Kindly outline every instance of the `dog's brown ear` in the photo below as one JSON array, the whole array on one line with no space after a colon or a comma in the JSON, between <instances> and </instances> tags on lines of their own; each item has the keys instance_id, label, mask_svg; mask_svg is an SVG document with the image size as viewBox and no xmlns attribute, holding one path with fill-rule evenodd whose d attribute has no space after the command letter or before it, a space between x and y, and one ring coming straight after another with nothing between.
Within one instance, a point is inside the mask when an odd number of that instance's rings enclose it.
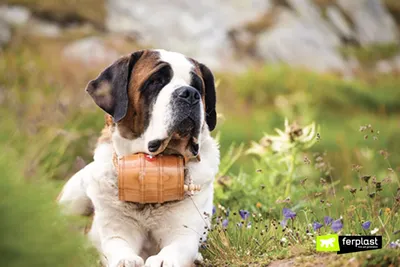
<instances>
[{"instance_id":1,"label":"dog's brown ear","mask_svg":"<svg viewBox=\"0 0 400 267\"><path fill-rule=\"evenodd\" d=\"M117 122L124 118L127 112L129 99L128 98L128 88L131 74L135 64L139 60L143 53L143 51L137 51L129 56L123 57L118 60L101 72L97 78L89 82L86 88L86 90L98 106L113 117L114 122Z\"/></svg>"},{"instance_id":2,"label":"dog's brown ear","mask_svg":"<svg viewBox=\"0 0 400 267\"><path fill-rule=\"evenodd\" d=\"M217 122L216 109L216 93L215 86L214 77L212 73L208 67L203 64L199 63L199 65L205 85L205 94L206 116L206 122L208 126L210 131L214 130L215 127Z\"/></svg>"}]
</instances>

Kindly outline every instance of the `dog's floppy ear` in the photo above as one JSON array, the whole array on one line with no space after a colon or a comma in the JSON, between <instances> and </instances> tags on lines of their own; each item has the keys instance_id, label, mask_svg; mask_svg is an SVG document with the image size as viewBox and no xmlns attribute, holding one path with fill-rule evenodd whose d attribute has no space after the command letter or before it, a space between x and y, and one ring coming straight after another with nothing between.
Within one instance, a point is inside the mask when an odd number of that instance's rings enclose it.
<instances>
[{"instance_id":1,"label":"dog's floppy ear","mask_svg":"<svg viewBox=\"0 0 400 267\"><path fill-rule=\"evenodd\" d=\"M212 73L208 67L203 64L199 63L199 65L205 85L205 94L206 116L206 121L210 131L211 131L215 128L217 120L216 111L216 93L215 86L214 77Z\"/></svg>"},{"instance_id":2,"label":"dog's floppy ear","mask_svg":"<svg viewBox=\"0 0 400 267\"><path fill-rule=\"evenodd\" d=\"M127 112L129 99L128 98L128 87L132 70L135 64L140 58L144 51L137 51L129 56L123 57L118 60L108 67L95 79L89 82L86 88L86 90L98 106L113 117L114 122L118 122L125 117Z\"/></svg>"}]
</instances>

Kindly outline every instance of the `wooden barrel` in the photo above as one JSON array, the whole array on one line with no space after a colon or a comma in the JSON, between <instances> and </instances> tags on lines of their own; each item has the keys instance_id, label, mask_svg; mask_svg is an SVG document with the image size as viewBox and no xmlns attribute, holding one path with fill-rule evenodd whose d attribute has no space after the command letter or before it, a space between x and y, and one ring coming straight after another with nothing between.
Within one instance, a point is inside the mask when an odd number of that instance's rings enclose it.
<instances>
[{"instance_id":1,"label":"wooden barrel","mask_svg":"<svg viewBox=\"0 0 400 267\"><path fill-rule=\"evenodd\" d=\"M118 176L119 200L140 203L162 203L170 201L181 200L184 198L184 161L183 157L175 155L159 155L154 157L141 153L126 156L119 159L118 168Z\"/></svg>"}]
</instances>

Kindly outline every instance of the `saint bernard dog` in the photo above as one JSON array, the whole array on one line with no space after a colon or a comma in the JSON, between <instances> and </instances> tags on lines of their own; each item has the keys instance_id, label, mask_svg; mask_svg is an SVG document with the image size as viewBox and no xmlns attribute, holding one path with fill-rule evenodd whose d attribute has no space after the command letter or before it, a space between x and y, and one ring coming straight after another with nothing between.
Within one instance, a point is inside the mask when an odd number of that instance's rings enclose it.
<instances>
[{"instance_id":1,"label":"saint bernard dog","mask_svg":"<svg viewBox=\"0 0 400 267\"><path fill-rule=\"evenodd\" d=\"M216 127L216 95L213 73L204 65L179 53L162 50L142 50L121 58L108 67L95 79L88 83L86 90L98 106L106 112L106 125L95 149L93 161L73 176L65 185L59 197L58 201L69 214L87 215L93 213L93 221L88 236L102 255L103 265L111 267L137 267L141 266L156 267L182 267L191 266L196 259L201 258L199 251L200 240L205 240L209 226L213 203L213 180L218 171L219 161L219 150L216 142L209 133ZM201 185L201 190L192 196L180 201L169 202L162 204L142 204L119 201L118 195L117 175L112 161L113 155L122 156L140 152L154 155L176 151L184 156L200 160L189 160L185 167L187 175L186 179L191 179L194 184Z\"/></svg>"}]
</instances>

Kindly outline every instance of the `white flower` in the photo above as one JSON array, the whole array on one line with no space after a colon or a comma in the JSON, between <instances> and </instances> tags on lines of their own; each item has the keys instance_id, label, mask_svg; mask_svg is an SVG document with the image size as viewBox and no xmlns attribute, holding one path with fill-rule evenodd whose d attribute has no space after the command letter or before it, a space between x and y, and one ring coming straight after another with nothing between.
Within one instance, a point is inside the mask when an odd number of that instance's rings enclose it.
<instances>
[{"instance_id":1,"label":"white flower","mask_svg":"<svg viewBox=\"0 0 400 267\"><path fill-rule=\"evenodd\" d=\"M282 237L281 242L285 243L286 241L287 243L287 239L284 237Z\"/></svg>"},{"instance_id":2,"label":"white flower","mask_svg":"<svg viewBox=\"0 0 400 267\"><path fill-rule=\"evenodd\" d=\"M371 232L372 235L376 234L379 230L378 228L374 228Z\"/></svg>"}]
</instances>

